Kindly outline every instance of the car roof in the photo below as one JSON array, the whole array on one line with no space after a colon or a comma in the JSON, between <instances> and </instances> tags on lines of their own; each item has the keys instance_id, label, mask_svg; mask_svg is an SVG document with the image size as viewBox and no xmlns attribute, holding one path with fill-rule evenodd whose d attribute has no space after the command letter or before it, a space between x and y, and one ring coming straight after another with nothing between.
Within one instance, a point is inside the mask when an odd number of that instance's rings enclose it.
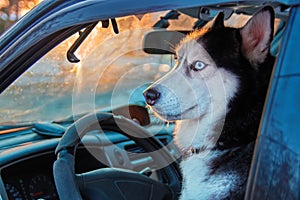
<instances>
[{"instance_id":1,"label":"car roof","mask_svg":"<svg viewBox=\"0 0 300 200\"><path fill-rule=\"evenodd\" d=\"M62 1L44 0L20 20L10 29L1 36L0 37L0 53L2 53L4 47L22 32L36 23L50 17L54 17L57 18L57 23L60 23L62 27L68 25L75 25L79 23L87 23L102 18L118 17L130 14L141 14L147 12L151 12L163 10L183 8L198 6L198 7L210 5L211 6L226 7L235 6L235 10L244 9L245 5L251 5L260 6L266 4L282 4L288 6L300 4L300 0L289 0L267 1L256 0L252 1L247 1L243 0L239 1L227 0L167 0L163 1L159 0L144 0L146 1L133 0L129 2L125 0L66 0ZM64 15L64 19L68 18L69 20L59 20Z\"/></svg>"}]
</instances>

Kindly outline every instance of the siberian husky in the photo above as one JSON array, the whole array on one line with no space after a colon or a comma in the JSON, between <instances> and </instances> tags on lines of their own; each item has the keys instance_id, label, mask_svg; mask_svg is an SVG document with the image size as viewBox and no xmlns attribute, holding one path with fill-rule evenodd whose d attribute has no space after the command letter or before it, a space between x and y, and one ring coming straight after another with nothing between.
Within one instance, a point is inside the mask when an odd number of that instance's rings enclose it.
<instances>
[{"instance_id":1,"label":"siberian husky","mask_svg":"<svg viewBox=\"0 0 300 200\"><path fill-rule=\"evenodd\" d=\"M269 51L274 29L274 12L271 7L267 6L257 12L242 28L224 27L224 16L221 12L214 20L211 27L207 31L197 30L184 38L176 50L177 61L174 69L144 91L144 95L147 103L158 116L167 121L176 121L176 127L174 135L175 142L182 151L182 158L180 164L183 177L182 189L180 199L184 200L215 199L243 199L245 190L258 128L274 60Z\"/></svg>"}]
</instances>

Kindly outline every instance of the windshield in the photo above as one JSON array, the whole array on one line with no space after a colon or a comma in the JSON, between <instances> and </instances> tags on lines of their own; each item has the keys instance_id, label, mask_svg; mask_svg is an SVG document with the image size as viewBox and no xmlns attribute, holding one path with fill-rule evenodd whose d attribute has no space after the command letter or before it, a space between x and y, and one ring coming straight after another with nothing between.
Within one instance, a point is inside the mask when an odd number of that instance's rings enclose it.
<instances>
[{"instance_id":1,"label":"windshield","mask_svg":"<svg viewBox=\"0 0 300 200\"><path fill-rule=\"evenodd\" d=\"M123 17L117 19L119 34L115 34L112 27L104 28L100 21L74 54L80 59L80 63L70 63L66 57L66 53L79 36L78 32L73 35L53 49L38 61L26 72L1 94L0 101L1 108L0 113L0 125L14 124L22 122L47 121L58 120L70 116L103 109L112 109L118 106L132 104L145 105L142 94L143 91L149 84L158 79L170 70L174 64L173 56L169 55L157 55L145 53L142 49L143 38L146 32L153 31L153 25L160 20L160 16L164 16L169 11L142 15ZM167 29L182 30L191 30L196 20L183 14L181 14L177 20L173 20Z\"/></svg>"}]
</instances>

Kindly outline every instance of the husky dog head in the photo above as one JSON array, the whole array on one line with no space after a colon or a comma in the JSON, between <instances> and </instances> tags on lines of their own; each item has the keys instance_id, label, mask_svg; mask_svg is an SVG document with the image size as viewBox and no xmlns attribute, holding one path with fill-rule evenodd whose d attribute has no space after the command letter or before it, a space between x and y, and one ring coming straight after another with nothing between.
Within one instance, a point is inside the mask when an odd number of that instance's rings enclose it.
<instances>
[{"instance_id":1,"label":"husky dog head","mask_svg":"<svg viewBox=\"0 0 300 200\"><path fill-rule=\"evenodd\" d=\"M270 45L273 36L274 16L273 9L267 6L258 12L248 21L244 27L236 29L237 28L224 27L224 16L221 12L214 20L212 27L208 31L198 30L192 33L182 40L176 50L177 61L172 71L153 84L143 93L147 103L158 116L167 121L182 120L192 120L205 121L205 126L217 126L220 121L224 122L227 115L231 112L235 112L243 114L248 112L248 109L253 109L254 103L261 99L261 87L260 83L263 78L262 71L264 71L266 61L270 57L269 53Z\"/></svg>"}]
</instances>

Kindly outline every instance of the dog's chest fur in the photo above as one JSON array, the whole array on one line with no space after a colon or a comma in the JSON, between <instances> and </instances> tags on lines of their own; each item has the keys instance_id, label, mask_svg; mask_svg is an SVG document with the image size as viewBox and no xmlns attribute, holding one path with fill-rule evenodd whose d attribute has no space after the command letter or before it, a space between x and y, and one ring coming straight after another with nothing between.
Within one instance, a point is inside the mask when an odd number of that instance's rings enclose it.
<instances>
[{"instance_id":1,"label":"dog's chest fur","mask_svg":"<svg viewBox=\"0 0 300 200\"><path fill-rule=\"evenodd\" d=\"M199 199L197 200L206 199L238 199L245 195L243 188L245 189L248 172L250 167L251 157L254 145L252 143L245 146L235 148L226 150L213 150L207 153L196 154L183 160L180 165L184 179L183 181L181 199L187 200L190 199Z\"/></svg>"}]
</instances>

